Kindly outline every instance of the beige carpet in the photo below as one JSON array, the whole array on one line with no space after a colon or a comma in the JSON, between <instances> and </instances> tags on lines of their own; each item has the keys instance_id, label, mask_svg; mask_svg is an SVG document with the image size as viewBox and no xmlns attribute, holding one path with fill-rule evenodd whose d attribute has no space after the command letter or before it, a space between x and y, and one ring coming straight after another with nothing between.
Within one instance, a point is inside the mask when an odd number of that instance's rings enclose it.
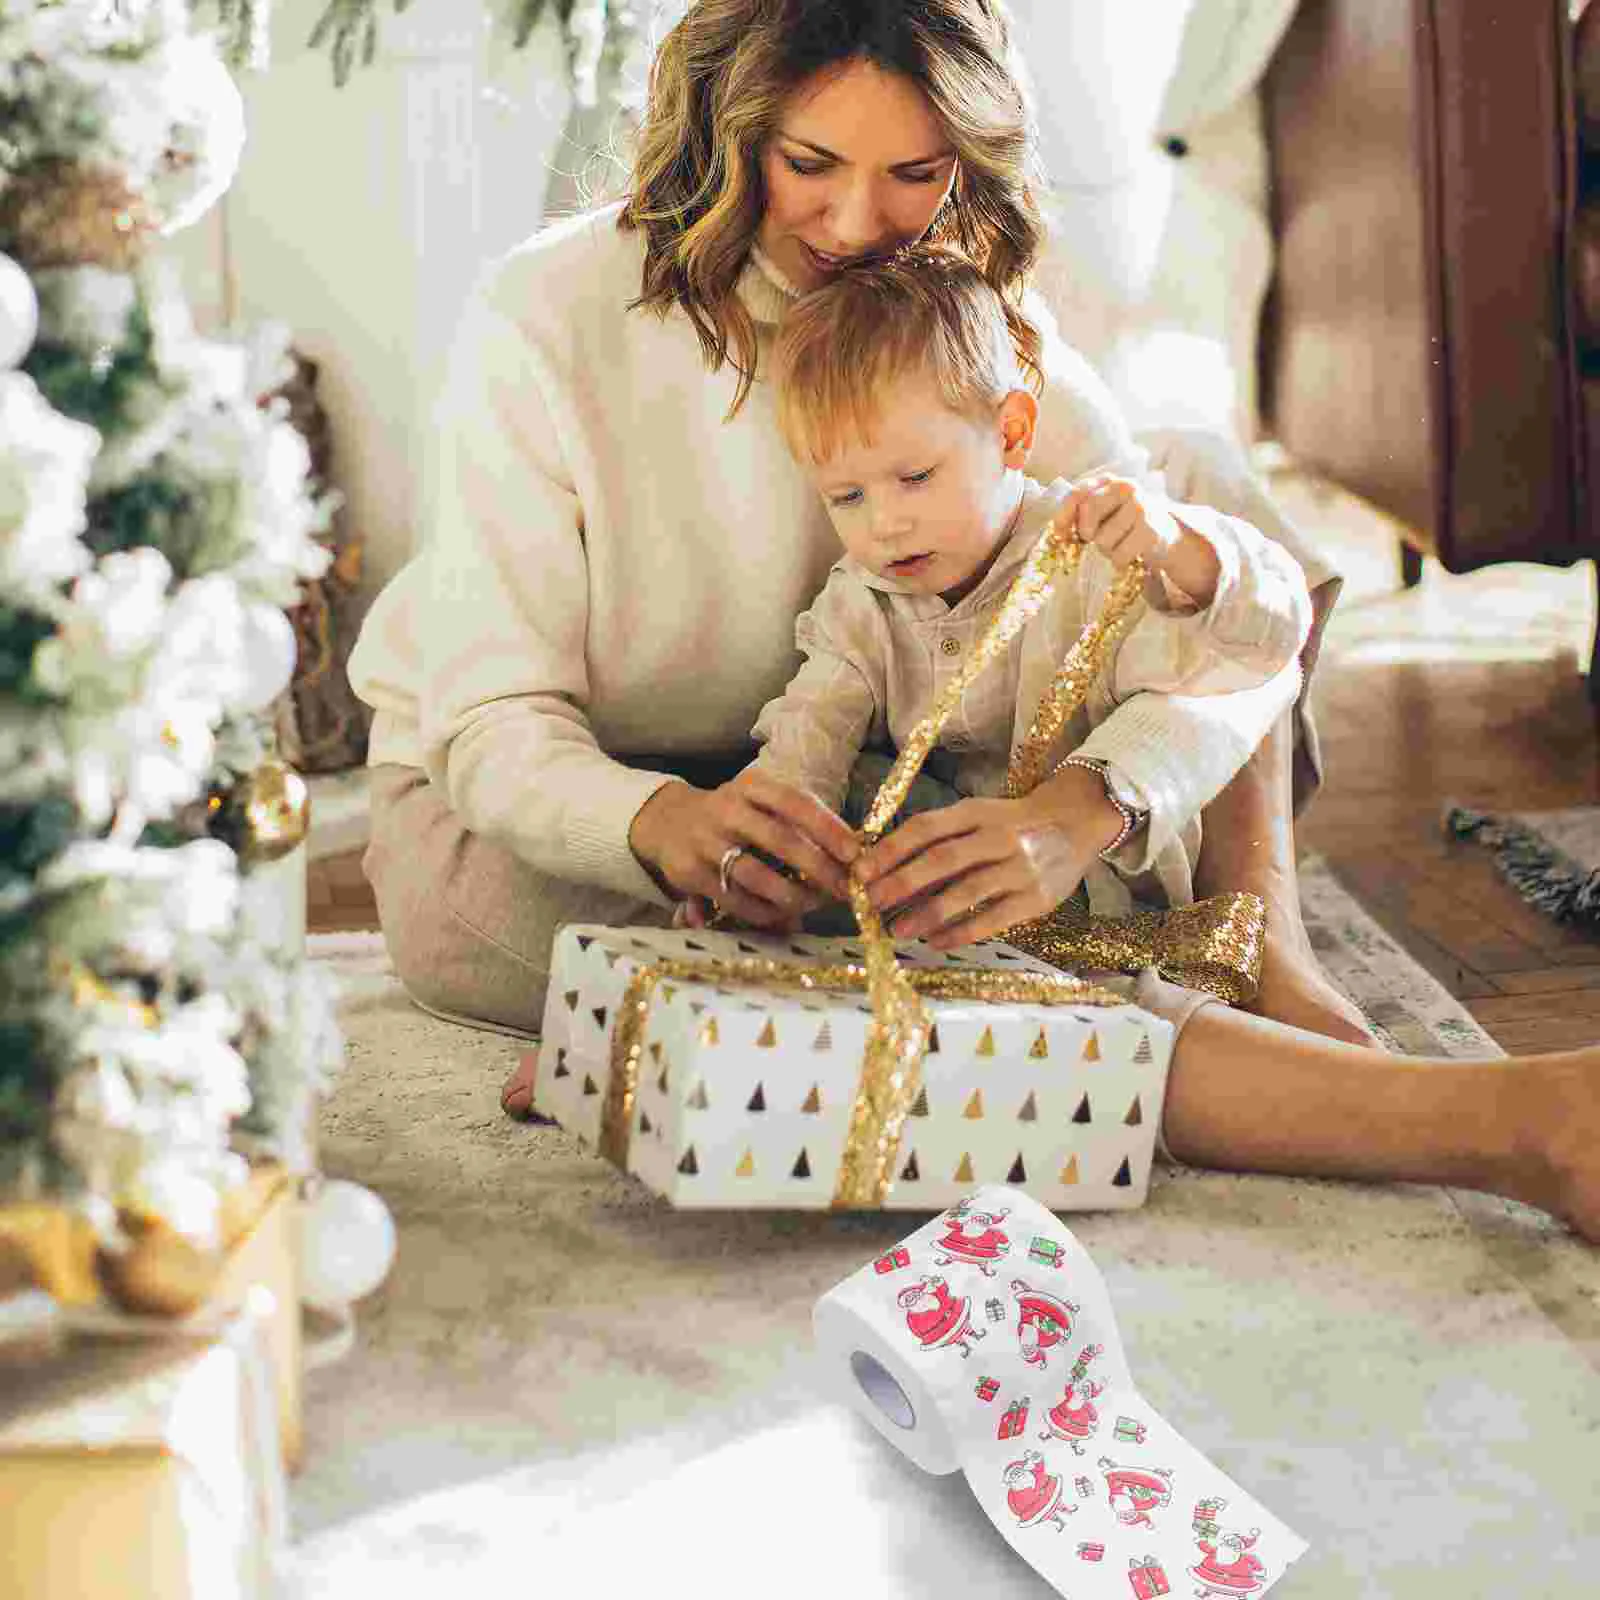
<instances>
[{"instance_id":1,"label":"beige carpet","mask_svg":"<svg viewBox=\"0 0 1600 1600\"><path fill-rule=\"evenodd\" d=\"M824 1290L914 1225L907 1217L675 1213L555 1129L516 1126L498 1114L495 1091L517 1052L511 1041L438 1023L407 1005L371 936L322 936L313 948L345 980L349 1062L322 1118L325 1167L379 1189L400 1221L400 1254L389 1284L363 1308L357 1354L310 1378L307 1465L294 1487L299 1600L365 1593L523 1595L566 1581L595 1596L636 1592L642 1570L669 1594L811 1596L822 1583L843 1594L1045 1596L1051 1592L1000 1542L957 1480L929 1480L819 1396L809 1352L809 1309ZM1107 1277L1137 1377L1154 1405L1313 1544L1274 1596L1536 1597L1587 1593L1600 1560L1600 1255L1522 1208L1433 1189L1354 1186L1178 1171L1159 1176L1144 1210L1069 1219ZM1321 872L1310 872L1306 900L1328 966L1399 1044L1457 1054L1495 1054L1492 1041Z\"/></svg>"}]
</instances>

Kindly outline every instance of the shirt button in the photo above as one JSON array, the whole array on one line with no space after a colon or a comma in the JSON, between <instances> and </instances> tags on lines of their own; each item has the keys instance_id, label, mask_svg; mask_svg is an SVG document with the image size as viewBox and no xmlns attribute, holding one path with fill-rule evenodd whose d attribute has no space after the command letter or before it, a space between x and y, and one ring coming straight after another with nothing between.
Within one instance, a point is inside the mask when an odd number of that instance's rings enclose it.
<instances>
[{"instance_id":1,"label":"shirt button","mask_svg":"<svg viewBox=\"0 0 1600 1600\"><path fill-rule=\"evenodd\" d=\"M941 652L947 656L954 656L959 654L961 650L960 642L953 636L946 636L941 639L940 646Z\"/></svg>"}]
</instances>

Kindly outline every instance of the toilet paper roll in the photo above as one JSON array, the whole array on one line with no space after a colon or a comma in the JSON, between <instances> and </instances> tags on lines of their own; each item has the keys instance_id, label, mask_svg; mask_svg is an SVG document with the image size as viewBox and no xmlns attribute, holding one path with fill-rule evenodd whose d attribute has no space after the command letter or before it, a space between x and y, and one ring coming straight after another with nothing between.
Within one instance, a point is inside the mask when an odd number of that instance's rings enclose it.
<instances>
[{"instance_id":1,"label":"toilet paper roll","mask_svg":"<svg viewBox=\"0 0 1600 1600\"><path fill-rule=\"evenodd\" d=\"M1085 1249L1053 1215L1016 1188L984 1187L833 1288L814 1308L814 1331L828 1381L840 1398L906 1457L931 1474L962 1471L988 1515L1015 1549L1064 1594L1145 1600L1181 1585L1196 1595L1261 1596L1306 1549L1306 1543L1171 1428L1140 1394L1129 1371L1106 1286Z\"/></svg>"}]
</instances>

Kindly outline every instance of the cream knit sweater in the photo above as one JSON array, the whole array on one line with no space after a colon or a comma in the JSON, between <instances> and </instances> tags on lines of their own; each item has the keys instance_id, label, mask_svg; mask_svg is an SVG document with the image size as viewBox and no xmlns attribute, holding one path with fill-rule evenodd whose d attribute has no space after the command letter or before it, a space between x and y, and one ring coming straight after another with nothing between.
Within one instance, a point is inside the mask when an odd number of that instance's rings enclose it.
<instances>
[{"instance_id":1,"label":"cream knit sweater","mask_svg":"<svg viewBox=\"0 0 1600 1600\"><path fill-rule=\"evenodd\" d=\"M840 553L822 505L782 446L769 386L761 380L732 420L733 373L708 373L688 318L625 309L641 288L642 236L617 231L615 206L551 225L494 265L472 297L456 337L435 416L421 549L375 600L348 665L353 688L376 712L368 760L424 767L468 829L499 840L540 870L658 902L663 896L627 846L636 811L670 777L628 766L629 755L730 754L746 748L760 708L782 692L797 663L793 628ZM1220 715L1223 699L1141 696L1121 708L1114 739L1094 747L1169 816L1192 816L1220 790L1294 695L1293 675ZM1053 339L1032 472L1046 480L1104 466L1137 476L1146 464L1105 388L1082 360ZM752 261L739 292L767 338L789 304L789 290Z\"/></svg>"}]
</instances>

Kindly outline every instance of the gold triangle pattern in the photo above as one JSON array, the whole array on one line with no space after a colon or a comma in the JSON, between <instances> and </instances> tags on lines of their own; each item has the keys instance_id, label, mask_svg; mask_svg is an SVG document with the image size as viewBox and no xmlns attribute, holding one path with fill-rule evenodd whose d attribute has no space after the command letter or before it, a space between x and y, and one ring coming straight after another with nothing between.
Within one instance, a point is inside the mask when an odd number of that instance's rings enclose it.
<instances>
[{"instance_id":1,"label":"gold triangle pattern","mask_svg":"<svg viewBox=\"0 0 1600 1600\"><path fill-rule=\"evenodd\" d=\"M677 1170L680 1174L692 1176L697 1175L699 1171L694 1149L691 1144L677 1165Z\"/></svg>"},{"instance_id":2,"label":"gold triangle pattern","mask_svg":"<svg viewBox=\"0 0 1600 1600\"><path fill-rule=\"evenodd\" d=\"M932 1054L939 1053L941 1048L937 1024L930 1024L925 1054Z\"/></svg>"},{"instance_id":3,"label":"gold triangle pattern","mask_svg":"<svg viewBox=\"0 0 1600 1600\"><path fill-rule=\"evenodd\" d=\"M567 1049L561 1046L557 1051L553 1076L559 1078L570 1076L570 1069L566 1064Z\"/></svg>"},{"instance_id":4,"label":"gold triangle pattern","mask_svg":"<svg viewBox=\"0 0 1600 1600\"><path fill-rule=\"evenodd\" d=\"M565 992L563 998L570 1012L575 1011L580 999L580 992L574 989Z\"/></svg>"},{"instance_id":5,"label":"gold triangle pattern","mask_svg":"<svg viewBox=\"0 0 1600 1600\"><path fill-rule=\"evenodd\" d=\"M833 1039L830 1022L825 1019L819 1029L813 1044L813 1049L819 1051L827 1051L833 1048Z\"/></svg>"},{"instance_id":6,"label":"gold triangle pattern","mask_svg":"<svg viewBox=\"0 0 1600 1600\"><path fill-rule=\"evenodd\" d=\"M798 1179L806 1179L812 1175L806 1150L802 1148L791 1172L791 1176Z\"/></svg>"},{"instance_id":7,"label":"gold triangle pattern","mask_svg":"<svg viewBox=\"0 0 1600 1600\"><path fill-rule=\"evenodd\" d=\"M1150 1064L1154 1059L1154 1052L1148 1034L1142 1034L1132 1056L1132 1061L1136 1064Z\"/></svg>"},{"instance_id":8,"label":"gold triangle pattern","mask_svg":"<svg viewBox=\"0 0 1600 1600\"><path fill-rule=\"evenodd\" d=\"M599 1090L591 1075L585 1074L582 1090L583 1096L588 1097L599 1094Z\"/></svg>"},{"instance_id":9,"label":"gold triangle pattern","mask_svg":"<svg viewBox=\"0 0 1600 1600\"><path fill-rule=\"evenodd\" d=\"M753 1112L763 1112L767 1109L764 1094L763 1084L758 1083L747 1105L747 1110Z\"/></svg>"},{"instance_id":10,"label":"gold triangle pattern","mask_svg":"<svg viewBox=\"0 0 1600 1600\"><path fill-rule=\"evenodd\" d=\"M711 1047L719 1045L720 1041L720 1036L715 1015L707 1018L702 1026L700 1034L700 1041L704 1046Z\"/></svg>"},{"instance_id":11,"label":"gold triangle pattern","mask_svg":"<svg viewBox=\"0 0 1600 1600\"><path fill-rule=\"evenodd\" d=\"M1032 1059L1047 1059L1049 1055L1048 1039L1045 1030L1041 1025L1036 1038L1028 1053Z\"/></svg>"},{"instance_id":12,"label":"gold triangle pattern","mask_svg":"<svg viewBox=\"0 0 1600 1600\"><path fill-rule=\"evenodd\" d=\"M981 1119L984 1115L981 1089L974 1089L964 1109L963 1115L966 1119L973 1120Z\"/></svg>"},{"instance_id":13,"label":"gold triangle pattern","mask_svg":"<svg viewBox=\"0 0 1600 1600\"><path fill-rule=\"evenodd\" d=\"M978 1057L993 1057L996 1053L996 1046L991 1027L986 1025L975 1052Z\"/></svg>"},{"instance_id":14,"label":"gold triangle pattern","mask_svg":"<svg viewBox=\"0 0 1600 1600\"><path fill-rule=\"evenodd\" d=\"M641 1110L639 1124L639 1130L641 1134L650 1134L653 1130L653 1125L650 1120L647 1113Z\"/></svg>"},{"instance_id":15,"label":"gold triangle pattern","mask_svg":"<svg viewBox=\"0 0 1600 1600\"><path fill-rule=\"evenodd\" d=\"M1132 1127L1141 1126L1143 1121L1140 1097L1136 1096L1129 1109L1124 1119L1125 1125Z\"/></svg>"},{"instance_id":16,"label":"gold triangle pattern","mask_svg":"<svg viewBox=\"0 0 1600 1600\"><path fill-rule=\"evenodd\" d=\"M748 1147L735 1170L735 1176L741 1178L748 1178L753 1176L755 1172L755 1165L752 1149Z\"/></svg>"},{"instance_id":17,"label":"gold triangle pattern","mask_svg":"<svg viewBox=\"0 0 1600 1600\"><path fill-rule=\"evenodd\" d=\"M675 997L677 992L677 986L663 983L662 988L662 993L663 999L666 1003L670 1003Z\"/></svg>"},{"instance_id":18,"label":"gold triangle pattern","mask_svg":"<svg viewBox=\"0 0 1600 1600\"><path fill-rule=\"evenodd\" d=\"M705 1083L702 1078L696 1085L689 1098L687 1103L690 1109L704 1110L709 1109L709 1099Z\"/></svg>"},{"instance_id":19,"label":"gold triangle pattern","mask_svg":"<svg viewBox=\"0 0 1600 1600\"><path fill-rule=\"evenodd\" d=\"M1083 1052L1082 1059L1087 1062L1097 1062L1102 1059L1097 1033L1092 1031Z\"/></svg>"},{"instance_id":20,"label":"gold triangle pattern","mask_svg":"<svg viewBox=\"0 0 1600 1600\"><path fill-rule=\"evenodd\" d=\"M971 1183L975 1181L973 1165L970 1154L964 1153L952 1180L959 1183Z\"/></svg>"},{"instance_id":21,"label":"gold triangle pattern","mask_svg":"<svg viewBox=\"0 0 1600 1600\"><path fill-rule=\"evenodd\" d=\"M698 1017L704 1012L706 1008L704 1002L694 1001L690 1001L690 1007L691 1013Z\"/></svg>"},{"instance_id":22,"label":"gold triangle pattern","mask_svg":"<svg viewBox=\"0 0 1600 1600\"><path fill-rule=\"evenodd\" d=\"M594 1007L591 1013L596 1021L597 1025L602 1031L605 1029L607 1016L607 1007Z\"/></svg>"},{"instance_id":23,"label":"gold triangle pattern","mask_svg":"<svg viewBox=\"0 0 1600 1600\"><path fill-rule=\"evenodd\" d=\"M926 1087L919 1086L918 1094L908 1114L917 1117L925 1117L929 1116L929 1110Z\"/></svg>"},{"instance_id":24,"label":"gold triangle pattern","mask_svg":"<svg viewBox=\"0 0 1600 1600\"><path fill-rule=\"evenodd\" d=\"M1038 1113L1034 1091L1030 1091L1018 1114L1018 1120L1026 1122L1037 1121Z\"/></svg>"},{"instance_id":25,"label":"gold triangle pattern","mask_svg":"<svg viewBox=\"0 0 1600 1600\"><path fill-rule=\"evenodd\" d=\"M1085 1092L1073 1117L1073 1122L1081 1124L1088 1124L1092 1121L1089 1098Z\"/></svg>"},{"instance_id":26,"label":"gold triangle pattern","mask_svg":"<svg viewBox=\"0 0 1600 1600\"><path fill-rule=\"evenodd\" d=\"M1078 1159L1075 1153L1062 1169L1059 1175L1059 1182L1065 1186L1076 1185L1079 1181Z\"/></svg>"},{"instance_id":27,"label":"gold triangle pattern","mask_svg":"<svg viewBox=\"0 0 1600 1600\"><path fill-rule=\"evenodd\" d=\"M777 1045L778 1040L773 1019L769 1016L756 1041L757 1047L772 1048Z\"/></svg>"},{"instance_id":28,"label":"gold triangle pattern","mask_svg":"<svg viewBox=\"0 0 1600 1600\"><path fill-rule=\"evenodd\" d=\"M649 1052L652 1058L658 1066L662 1064L662 1046L660 1041L652 1041L649 1047Z\"/></svg>"},{"instance_id":29,"label":"gold triangle pattern","mask_svg":"<svg viewBox=\"0 0 1600 1600\"><path fill-rule=\"evenodd\" d=\"M608 967L613 970L622 953L608 948L605 952L605 957Z\"/></svg>"},{"instance_id":30,"label":"gold triangle pattern","mask_svg":"<svg viewBox=\"0 0 1600 1600\"><path fill-rule=\"evenodd\" d=\"M920 1171L915 1151L913 1151L900 1174L900 1180L904 1182L915 1182L920 1180Z\"/></svg>"},{"instance_id":31,"label":"gold triangle pattern","mask_svg":"<svg viewBox=\"0 0 1600 1600\"><path fill-rule=\"evenodd\" d=\"M668 1069L664 1065L657 1079L657 1087L659 1092L664 1096L668 1094Z\"/></svg>"},{"instance_id":32,"label":"gold triangle pattern","mask_svg":"<svg viewBox=\"0 0 1600 1600\"><path fill-rule=\"evenodd\" d=\"M586 952L594 941L593 936L577 935L576 941L581 951Z\"/></svg>"},{"instance_id":33,"label":"gold triangle pattern","mask_svg":"<svg viewBox=\"0 0 1600 1600\"><path fill-rule=\"evenodd\" d=\"M822 1105L819 1085L814 1083L801 1108L802 1113L813 1114L821 1113Z\"/></svg>"},{"instance_id":34,"label":"gold triangle pattern","mask_svg":"<svg viewBox=\"0 0 1600 1600\"><path fill-rule=\"evenodd\" d=\"M1019 1151L1008 1173L1007 1182L1011 1184L1019 1184L1026 1183L1027 1179L1026 1171L1022 1154Z\"/></svg>"},{"instance_id":35,"label":"gold triangle pattern","mask_svg":"<svg viewBox=\"0 0 1600 1600\"><path fill-rule=\"evenodd\" d=\"M1120 1187L1130 1187L1132 1182L1129 1159L1125 1157L1112 1181L1113 1186Z\"/></svg>"}]
</instances>

